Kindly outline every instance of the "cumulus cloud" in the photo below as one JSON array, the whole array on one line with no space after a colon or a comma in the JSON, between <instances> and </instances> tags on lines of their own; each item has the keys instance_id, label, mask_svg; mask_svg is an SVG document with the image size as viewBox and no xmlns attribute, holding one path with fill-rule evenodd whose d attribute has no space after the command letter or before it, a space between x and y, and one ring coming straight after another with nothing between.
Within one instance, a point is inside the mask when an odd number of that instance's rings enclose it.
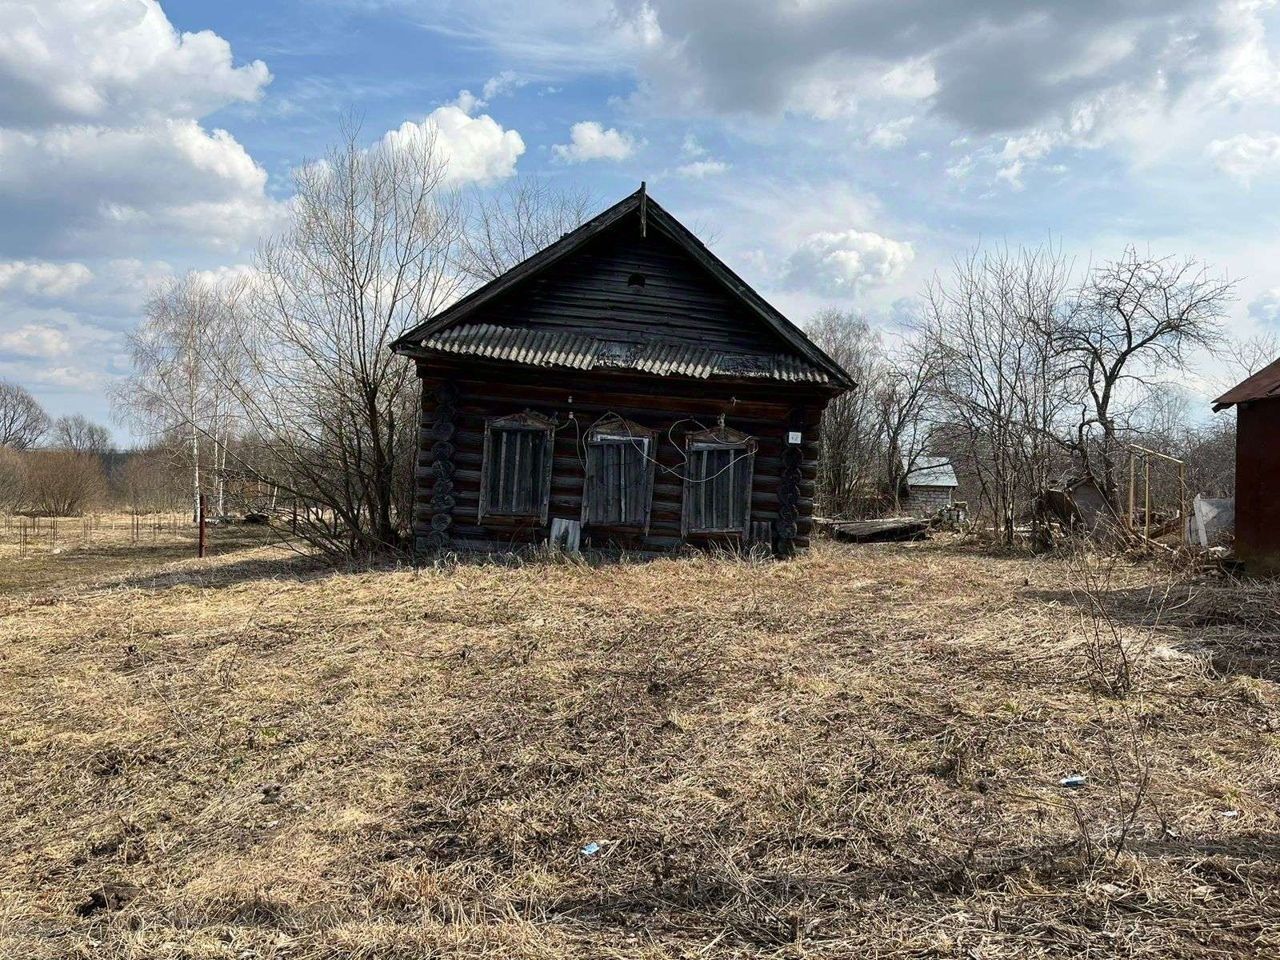
<instances>
[{"instance_id":1,"label":"cumulus cloud","mask_svg":"<svg viewBox=\"0 0 1280 960\"><path fill-rule=\"evenodd\" d=\"M41 4L0 3L0 127L0 255L93 253L107 242L117 252L122 243L142 246L161 237L171 246L177 238L215 247L250 244L274 216L277 207L266 194L266 174L228 132L203 128L199 118L230 103L256 100L271 77L264 63L235 64L227 41L208 31L179 34L154 0L52 0Z\"/></svg>"},{"instance_id":2,"label":"cumulus cloud","mask_svg":"<svg viewBox=\"0 0 1280 960\"><path fill-rule=\"evenodd\" d=\"M518 158L526 151L524 142L518 131L505 129L487 114L476 116L471 115L481 103L464 90L456 102L439 107L420 122L406 121L397 129L387 133L383 141L392 148L426 138L432 141L439 156L447 163L445 179L450 184L489 183L514 175Z\"/></svg>"},{"instance_id":3,"label":"cumulus cloud","mask_svg":"<svg viewBox=\"0 0 1280 960\"><path fill-rule=\"evenodd\" d=\"M570 143L554 145L552 149L555 156L567 163L577 163L598 160L620 161L629 158L635 151L635 142L632 137L613 128L606 129L597 121L583 121L573 125L570 132Z\"/></svg>"},{"instance_id":4,"label":"cumulus cloud","mask_svg":"<svg viewBox=\"0 0 1280 960\"><path fill-rule=\"evenodd\" d=\"M1029 170L1064 149L1113 146L1140 161L1221 135L1212 129L1228 109L1280 100L1280 71L1265 34L1275 0L1125 0L1109 3L1062 0L913 0L808 0L804 2L744 4L735 0L483 0L460 9L442 0L393 0L430 10L452 33L489 45L510 61L561 74L603 67L630 71L639 82L632 104L643 112L668 116L773 117L787 113L836 122L867 110L879 118L907 107L918 119L974 138L972 165L1016 188ZM1051 138L1047 152L1002 159L1003 141L1037 132ZM885 127L872 133L871 146L897 146L903 131ZM1171 137L1172 124L1188 128Z\"/></svg>"},{"instance_id":5,"label":"cumulus cloud","mask_svg":"<svg viewBox=\"0 0 1280 960\"><path fill-rule=\"evenodd\" d=\"M279 211L266 195L267 174L229 133L221 130L207 131L194 120L164 120L134 127L64 126L42 131L0 130L0 248L63 251L98 249L108 240L116 248L123 242L141 243L156 233L179 233L213 247L250 244Z\"/></svg>"},{"instance_id":6,"label":"cumulus cloud","mask_svg":"<svg viewBox=\"0 0 1280 960\"><path fill-rule=\"evenodd\" d=\"M228 42L210 31L181 34L173 28L156 0L44 0L40 4L8 3L0 4L0 35L7 39L0 47L0 125L22 127L71 122L133 123L157 116L200 117L231 102L256 100L272 77L262 61L236 66Z\"/></svg>"},{"instance_id":7,"label":"cumulus cloud","mask_svg":"<svg viewBox=\"0 0 1280 960\"><path fill-rule=\"evenodd\" d=\"M651 23L651 42L637 53L650 92L672 101L727 113L795 110L817 116L845 113L858 98L928 100L933 111L964 128L986 133L1023 129L1065 115L1114 91L1154 90L1167 104L1194 82L1211 82L1232 95L1275 88L1275 72L1259 34L1257 1L1232 0L1220 6L1196 0L1171 0L1158 4L1101 4L1032 0L1011 7L1003 0L925 0L909 4L886 0L857 3L740 4L734 0L618 0L620 20Z\"/></svg>"},{"instance_id":8,"label":"cumulus cloud","mask_svg":"<svg viewBox=\"0 0 1280 960\"><path fill-rule=\"evenodd\" d=\"M11 292L34 298L60 298L72 293L82 287L92 279L93 274L87 266L79 262L56 263L45 261L13 261L0 263L0 294Z\"/></svg>"},{"instance_id":9,"label":"cumulus cloud","mask_svg":"<svg viewBox=\"0 0 1280 960\"><path fill-rule=\"evenodd\" d=\"M26 324L12 330L0 331L0 353L30 359L49 359L69 353L71 348L70 340L63 331L53 327Z\"/></svg>"},{"instance_id":10,"label":"cumulus cloud","mask_svg":"<svg viewBox=\"0 0 1280 960\"><path fill-rule=\"evenodd\" d=\"M828 296L844 296L856 294L868 287L886 284L898 278L914 258L914 249L910 243L897 241L869 231L847 230L837 232L821 231L809 235L787 259L783 277L785 285L794 289L803 289Z\"/></svg>"},{"instance_id":11,"label":"cumulus cloud","mask_svg":"<svg viewBox=\"0 0 1280 960\"><path fill-rule=\"evenodd\" d=\"M1206 152L1215 165L1225 173L1246 186L1250 185L1256 178L1280 172L1280 134L1240 134L1227 139L1210 141Z\"/></svg>"}]
</instances>

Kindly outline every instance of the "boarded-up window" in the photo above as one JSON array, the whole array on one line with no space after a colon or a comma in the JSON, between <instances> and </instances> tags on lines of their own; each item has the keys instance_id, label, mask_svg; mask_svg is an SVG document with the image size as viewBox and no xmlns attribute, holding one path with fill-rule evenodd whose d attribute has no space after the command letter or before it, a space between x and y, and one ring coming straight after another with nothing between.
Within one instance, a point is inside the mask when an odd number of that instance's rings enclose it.
<instances>
[{"instance_id":1,"label":"boarded-up window","mask_svg":"<svg viewBox=\"0 0 1280 960\"><path fill-rule=\"evenodd\" d=\"M749 523L755 442L740 432L722 428L691 435L686 445L687 458L683 516L685 533L745 533Z\"/></svg>"},{"instance_id":2,"label":"boarded-up window","mask_svg":"<svg viewBox=\"0 0 1280 960\"><path fill-rule=\"evenodd\" d=\"M586 439L583 522L589 525L630 527L647 530L651 505L654 465L654 433L639 426L614 417L592 429Z\"/></svg>"},{"instance_id":3,"label":"boarded-up window","mask_svg":"<svg viewBox=\"0 0 1280 960\"><path fill-rule=\"evenodd\" d=\"M554 426L552 422L535 414L528 414L492 420L487 423L482 469L480 517L536 518L546 523L549 508Z\"/></svg>"}]
</instances>

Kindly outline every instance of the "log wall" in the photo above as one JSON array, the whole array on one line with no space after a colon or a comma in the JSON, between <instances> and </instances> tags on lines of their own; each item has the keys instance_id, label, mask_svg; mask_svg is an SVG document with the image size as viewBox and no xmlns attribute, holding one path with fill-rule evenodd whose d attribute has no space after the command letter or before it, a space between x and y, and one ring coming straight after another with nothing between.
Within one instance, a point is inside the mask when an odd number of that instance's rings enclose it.
<instances>
[{"instance_id":1,"label":"log wall","mask_svg":"<svg viewBox=\"0 0 1280 960\"><path fill-rule=\"evenodd\" d=\"M595 421L611 412L657 432L657 462L648 535L621 528L584 527L583 546L653 553L680 548L685 434L715 426L723 414L725 424L756 439L751 508L751 522L768 524L778 553L807 547L811 533L820 418L830 395L805 385L770 382L718 382L612 373L562 371L436 358L417 361L422 388L420 439L416 470L415 546L419 550L501 550L546 540L547 526L535 521L479 520L480 481L486 419L531 411L556 422L549 519L581 520L585 453L581 442ZM688 542L704 546L727 539L690 536ZM802 444L788 447L787 431L800 431Z\"/></svg>"}]
</instances>

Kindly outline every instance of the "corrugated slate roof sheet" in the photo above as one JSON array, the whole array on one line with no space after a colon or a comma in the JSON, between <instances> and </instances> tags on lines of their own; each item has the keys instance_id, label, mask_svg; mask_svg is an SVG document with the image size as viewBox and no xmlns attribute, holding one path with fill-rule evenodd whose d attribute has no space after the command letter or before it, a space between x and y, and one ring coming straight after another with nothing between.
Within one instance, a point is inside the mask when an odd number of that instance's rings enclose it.
<instances>
[{"instance_id":1,"label":"corrugated slate roof sheet","mask_svg":"<svg viewBox=\"0 0 1280 960\"><path fill-rule=\"evenodd\" d=\"M946 457L927 457L923 456L916 459L915 466L906 476L906 481L909 486L926 487L930 486L945 487L958 487L958 482L952 465ZM910 464L904 460L903 465L904 470L910 469Z\"/></svg>"},{"instance_id":2,"label":"corrugated slate roof sheet","mask_svg":"<svg viewBox=\"0 0 1280 960\"><path fill-rule=\"evenodd\" d=\"M675 341L652 339L641 342L623 342L567 331L506 327L490 324L471 324L448 328L426 336L421 343L424 348L449 353L483 357L539 366L553 366L588 370L608 368L629 369L661 376L676 375L704 379L716 376L760 378L792 382L831 383L827 374L797 356L783 354L763 355L733 354Z\"/></svg>"},{"instance_id":3,"label":"corrugated slate roof sheet","mask_svg":"<svg viewBox=\"0 0 1280 960\"><path fill-rule=\"evenodd\" d=\"M1280 358L1243 381L1218 398L1213 403L1213 409L1217 411L1239 403L1255 400L1280 397Z\"/></svg>"}]
</instances>

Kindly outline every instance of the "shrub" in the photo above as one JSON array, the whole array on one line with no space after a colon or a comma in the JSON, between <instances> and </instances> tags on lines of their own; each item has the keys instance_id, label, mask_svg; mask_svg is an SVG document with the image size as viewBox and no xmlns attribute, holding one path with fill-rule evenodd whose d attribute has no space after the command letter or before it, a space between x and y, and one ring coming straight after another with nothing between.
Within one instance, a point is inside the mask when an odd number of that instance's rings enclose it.
<instances>
[{"instance_id":1,"label":"shrub","mask_svg":"<svg viewBox=\"0 0 1280 960\"><path fill-rule=\"evenodd\" d=\"M34 450L24 454L26 480L25 507L33 512L47 516L77 515L102 501L106 488L105 477L100 458L93 454L59 450Z\"/></svg>"}]
</instances>

